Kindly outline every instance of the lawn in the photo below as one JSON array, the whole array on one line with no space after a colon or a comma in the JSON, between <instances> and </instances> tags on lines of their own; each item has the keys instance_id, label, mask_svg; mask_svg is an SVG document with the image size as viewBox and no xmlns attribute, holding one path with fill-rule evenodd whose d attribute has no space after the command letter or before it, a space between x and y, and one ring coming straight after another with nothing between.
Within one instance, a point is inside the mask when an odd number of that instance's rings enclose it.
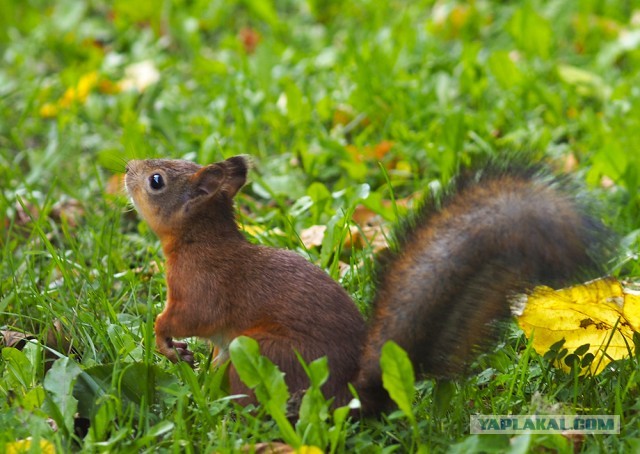
<instances>
[{"instance_id":1,"label":"lawn","mask_svg":"<svg viewBox=\"0 0 640 454\"><path fill-rule=\"evenodd\" d=\"M374 291L373 257L381 244L353 223L364 220L391 229L425 194L443 187L460 167L523 151L558 174L568 174L578 198L587 200L610 230L617 254L601 258L608 273L631 281L640 275L640 4L632 1L423 1L251 0L205 1L3 0L0 4L0 326L0 452L68 452L249 452L261 443L282 442L314 452L398 451L595 452L640 449L639 372L637 357L616 362L595 376L560 371L534 352L515 323L507 328L499 343L470 366L469 375L452 381L427 380L416 384L413 406L373 420L345 420L346 410L328 411L324 399L316 394L295 426L264 406L249 412L237 406L224 390L224 370L211 367L210 347L204 340L190 339L198 367L172 363L155 352L153 323L166 298L163 257L157 238L135 213L121 186L125 163L132 158L183 158L206 164L239 154L251 155L254 163L249 182L237 197L238 221L251 242L296 250L336 278L366 314ZM620 415L620 435L469 435L470 415L535 413ZM278 386L271 369L248 353L264 386ZM311 372L323 376L321 362Z\"/></svg>"}]
</instances>

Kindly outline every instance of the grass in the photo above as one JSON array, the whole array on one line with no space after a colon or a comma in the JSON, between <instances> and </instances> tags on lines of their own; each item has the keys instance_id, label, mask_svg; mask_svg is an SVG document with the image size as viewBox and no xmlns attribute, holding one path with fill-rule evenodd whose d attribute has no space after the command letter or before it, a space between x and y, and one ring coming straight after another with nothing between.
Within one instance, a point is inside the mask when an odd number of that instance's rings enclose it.
<instances>
[{"instance_id":1,"label":"grass","mask_svg":"<svg viewBox=\"0 0 640 454\"><path fill-rule=\"evenodd\" d=\"M566 1L367 1L150 1L132 8L129 1L77 0L7 0L0 3L0 276L0 327L33 335L28 344L2 350L0 362L0 450L15 449L17 440L33 437L33 452L46 440L59 451L120 452L140 451L228 452L261 442L291 440L337 451L498 451L541 450L594 452L637 448L640 444L637 358L621 361L594 378L557 371L528 347L522 335L514 326L498 347L476 361L469 377L450 382L428 380L419 384L411 418L400 411L376 421L342 422L339 414L289 433L262 409L252 413L235 407L221 389L222 372L208 370L208 345L195 341L199 369L169 363L154 353L153 320L162 309L166 293L159 244L114 186L127 158L166 157L185 158L207 163L240 153L252 154L257 165L239 199L240 221L255 242L297 250L338 278L365 312L373 291L370 249L341 249L355 209L362 204L393 224L398 216L384 201L417 196L448 181L459 166L512 151L526 150L555 170L568 172L586 188L580 193L602 207L606 222L618 235L620 258L606 265L614 275L639 276L640 188L640 53L637 5L632 2ZM469 436L469 414L535 413L620 414L622 434L571 440L559 435ZM329 226L321 246L304 247L299 234L315 224ZM131 76L132 65L143 61L158 80L139 89L123 89L142 80Z\"/></svg>"}]
</instances>

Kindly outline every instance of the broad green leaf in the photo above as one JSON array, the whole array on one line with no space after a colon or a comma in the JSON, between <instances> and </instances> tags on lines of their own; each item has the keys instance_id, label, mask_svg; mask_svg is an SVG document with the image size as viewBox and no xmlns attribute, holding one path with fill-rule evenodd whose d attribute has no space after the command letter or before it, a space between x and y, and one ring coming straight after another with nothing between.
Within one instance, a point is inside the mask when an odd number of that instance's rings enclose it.
<instances>
[{"instance_id":1,"label":"broad green leaf","mask_svg":"<svg viewBox=\"0 0 640 454\"><path fill-rule=\"evenodd\" d=\"M330 192L325 185L319 182L313 182L307 190L307 194L314 203L309 207L312 215L312 223L317 225L320 221L322 216L332 201L332 197Z\"/></svg>"},{"instance_id":2,"label":"broad green leaf","mask_svg":"<svg viewBox=\"0 0 640 454\"><path fill-rule=\"evenodd\" d=\"M522 73L510 56L508 51L497 51L492 53L488 60L489 67L493 75L501 86L506 89L518 86L524 81L524 77Z\"/></svg>"},{"instance_id":3,"label":"broad green leaf","mask_svg":"<svg viewBox=\"0 0 640 454\"><path fill-rule=\"evenodd\" d=\"M575 87L578 93L584 96L598 97L603 99L607 97L611 89L606 85L601 77L594 73L581 68L569 65L559 65L557 69L560 79L564 82Z\"/></svg>"},{"instance_id":4,"label":"broad green leaf","mask_svg":"<svg viewBox=\"0 0 640 454\"><path fill-rule=\"evenodd\" d=\"M275 6L272 0L244 0L244 2L257 17L261 20L267 23L273 27L278 25L278 18Z\"/></svg>"},{"instance_id":5,"label":"broad green leaf","mask_svg":"<svg viewBox=\"0 0 640 454\"><path fill-rule=\"evenodd\" d=\"M254 390L257 399L263 406L279 427L285 440L294 446L300 446L302 442L286 417L286 405L290 396L284 378L284 374L267 358L260 355L258 342L250 337L241 336L234 339L229 346L229 352L231 361L243 383Z\"/></svg>"},{"instance_id":6,"label":"broad green leaf","mask_svg":"<svg viewBox=\"0 0 640 454\"><path fill-rule=\"evenodd\" d=\"M8 384L13 387L19 386L24 388L25 390L31 388L32 385L35 378L33 371L33 367L26 355L23 352L12 347L6 347L2 349L2 357L7 365L7 374L6 376Z\"/></svg>"},{"instance_id":7,"label":"broad green leaf","mask_svg":"<svg viewBox=\"0 0 640 454\"><path fill-rule=\"evenodd\" d=\"M81 374L82 370L74 361L66 357L56 360L46 375L44 381L44 388L47 392L50 415L56 422L61 427L65 428L69 433L73 433L74 422L73 422L74 416L77 410L78 402L73 395L73 389L77 376Z\"/></svg>"},{"instance_id":8,"label":"broad green leaf","mask_svg":"<svg viewBox=\"0 0 640 454\"><path fill-rule=\"evenodd\" d=\"M171 396L163 390L169 390L178 387L178 381L175 377L156 365L149 365L142 363L110 363L96 366L86 369L78 377L74 387L74 395L78 400L78 410L82 416L90 417L98 410L100 400L104 395L116 393L123 403L139 406L144 402L153 404L159 402L165 402ZM117 389L112 388L114 383L118 383Z\"/></svg>"},{"instance_id":9,"label":"broad green leaf","mask_svg":"<svg viewBox=\"0 0 640 454\"><path fill-rule=\"evenodd\" d=\"M288 82L285 88L286 102L286 114L289 120L293 124L303 123L309 120L310 112L309 105L302 92L298 86L293 82Z\"/></svg>"},{"instance_id":10,"label":"broad green leaf","mask_svg":"<svg viewBox=\"0 0 640 454\"><path fill-rule=\"evenodd\" d=\"M343 406L336 409L333 414L333 426L329 428L328 433L330 445L330 452L336 452L340 446L343 446L346 438L346 432L342 430L351 409L347 406Z\"/></svg>"},{"instance_id":11,"label":"broad green leaf","mask_svg":"<svg viewBox=\"0 0 640 454\"><path fill-rule=\"evenodd\" d=\"M413 366L406 352L393 341L389 341L384 344L382 349L380 362L382 370L382 375L383 385L400 410L414 423L415 419L413 412L412 405L415 391L414 384L414 371Z\"/></svg>"},{"instance_id":12,"label":"broad green leaf","mask_svg":"<svg viewBox=\"0 0 640 454\"><path fill-rule=\"evenodd\" d=\"M324 356L313 361L308 365L306 369L310 379L311 385L315 387L320 388L327 381L329 377L329 373L328 360L326 356Z\"/></svg>"},{"instance_id":13,"label":"broad green leaf","mask_svg":"<svg viewBox=\"0 0 640 454\"><path fill-rule=\"evenodd\" d=\"M329 403L322 394L321 387L329 377L328 361L326 357L319 358L307 365L299 354L298 358L310 379L310 385L302 399L299 414L299 419L296 426L297 431L302 434L302 442L316 446L326 446L328 443L328 429L326 421L329 417Z\"/></svg>"},{"instance_id":14,"label":"broad green leaf","mask_svg":"<svg viewBox=\"0 0 640 454\"><path fill-rule=\"evenodd\" d=\"M531 56L537 56L545 59L550 56L554 38L552 29L548 20L543 17L527 2L524 6L516 10L507 26L509 32L516 42L519 48Z\"/></svg>"},{"instance_id":15,"label":"broad green leaf","mask_svg":"<svg viewBox=\"0 0 640 454\"><path fill-rule=\"evenodd\" d=\"M87 4L85 1L73 0L59 0L56 4L50 19L55 28L60 32L64 33L68 33L78 26L78 24L82 19L85 14L87 8Z\"/></svg>"},{"instance_id":16,"label":"broad green leaf","mask_svg":"<svg viewBox=\"0 0 640 454\"><path fill-rule=\"evenodd\" d=\"M260 356L259 344L253 339L242 336L233 340L230 346L229 351L231 360L242 381L250 388L252 389L261 383Z\"/></svg>"}]
</instances>

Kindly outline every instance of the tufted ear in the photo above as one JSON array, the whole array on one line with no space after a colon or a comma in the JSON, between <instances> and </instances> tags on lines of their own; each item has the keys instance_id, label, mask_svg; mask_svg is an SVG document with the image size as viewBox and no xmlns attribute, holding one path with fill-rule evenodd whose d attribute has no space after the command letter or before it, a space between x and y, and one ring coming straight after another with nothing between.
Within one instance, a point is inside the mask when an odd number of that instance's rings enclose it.
<instances>
[{"instance_id":1,"label":"tufted ear","mask_svg":"<svg viewBox=\"0 0 640 454\"><path fill-rule=\"evenodd\" d=\"M207 196L220 192L226 194L229 198L233 198L238 191L245 183L249 166L247 158L240 156L235 156L224 161L203 167L194 175L194 183L199 194Z\"/></svg>"},{"instance_id":2,"label":"tufted ear","mask_svg":"<svg viewBox=\"0 0 640 454\"><path fill-rule=\"evenodd\" d=\"M218 164L224 168L225 178L223 183L222 190L232 199L235 195L246 182L248 170L250 166L249 159L245 156L234 156Z\"/></svg>"},{"instance_id":3,"label":"tufted ear","mask_svg":"<svg viewBox=\"0 0 640 454\"><path fill-rule=\"evenodd\" d=\"M216 164L211 164L213 165L204 166L193 175L194 186L195 186L197 196L206 196L214 194L218 192L224 181L224 172L222 168Z\"/></svg>"}]
</instances>

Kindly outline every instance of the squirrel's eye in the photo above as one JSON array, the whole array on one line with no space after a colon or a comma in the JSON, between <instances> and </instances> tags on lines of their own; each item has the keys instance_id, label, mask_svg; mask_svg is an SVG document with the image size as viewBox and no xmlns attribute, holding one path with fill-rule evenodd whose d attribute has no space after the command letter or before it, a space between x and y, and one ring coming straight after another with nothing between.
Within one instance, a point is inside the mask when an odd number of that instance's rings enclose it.
<instances>
[{"instance_id":1,"label":"squirrel's eye","mask_svg":"<svg viewBox=\"0 0 640 454\"><path fill-rule=\"evenodd\" d=\"M164 187L165 184L162 175L156 173L149 177L149 183L151 188L155 190L158 190Z\"/></svg>"}]
</instances>

